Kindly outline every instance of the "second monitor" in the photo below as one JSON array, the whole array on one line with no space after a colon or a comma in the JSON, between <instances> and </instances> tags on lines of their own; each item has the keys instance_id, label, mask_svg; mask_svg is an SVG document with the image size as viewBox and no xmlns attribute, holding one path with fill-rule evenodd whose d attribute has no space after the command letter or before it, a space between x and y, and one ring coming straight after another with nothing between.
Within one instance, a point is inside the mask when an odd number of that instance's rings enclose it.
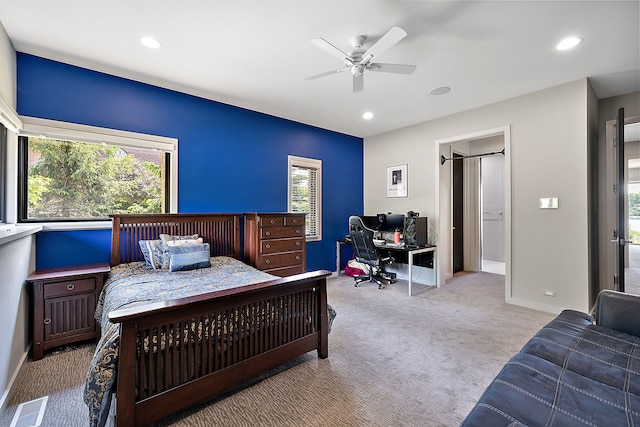
<instances>
[{"instance_id":1,"label":"second monitor","mask_svg":"<svg viewBox=\"0 0 640 427\"><path fill-rule=\"evenodd\" d=\"M387 214L377 214L379 226L377 230L385 232L394 232L397 230L403 232L405 226L404 222L405 218L403 214Z\"/></svg>"}]
</instances>

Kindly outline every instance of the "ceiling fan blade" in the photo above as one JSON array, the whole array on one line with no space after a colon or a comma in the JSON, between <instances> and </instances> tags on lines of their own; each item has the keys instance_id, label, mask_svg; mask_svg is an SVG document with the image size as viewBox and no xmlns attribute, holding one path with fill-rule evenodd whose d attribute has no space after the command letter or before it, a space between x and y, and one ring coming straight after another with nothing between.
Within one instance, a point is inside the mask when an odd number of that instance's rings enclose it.
<instances>
[{"instance_id":1,"label":"ceiling fan blade","mask_svg":"<svg viewBox=\"0 0 640 427\"><path fill-rule=\"evenodd\" d=\"M351 63L352 61L349 55L333 45L322 38L316 38L311 40L312 43L318 47L324 50L330 54L337 57L342 60L348 59Z\"/></svg>"},{"instance_id":2,"label":"ceiling fan blade","mask_svg":"<svg viewBox=\"0 0 640 427\"><path fill-rule=\"evenodd\" d=\"M310 76L305 78L304 80L312 80L323 77L339 73L344 71L348 71L350 67L346 67L334 70Z\"/></svg>"},{"instance_id":3,"label":"ceiling fan blade","mask_svg":"<svg viewBox=\"0 0 640 427\"><path fill-rule=\"evenodd\" d=\"M369 58L369 62L373 58L378 56L390 48L404 38L407 34L404 30L398 27L393 27L362 55L363 58Z\"/></svg>"},{"instance_id":4,"label":"ceiling fan blade","mask_svg":"<svg viewBox=\"0 0 640 427\"><path fill-rule=\"evenodd\" d=\"M364 87L364 81L363 74L358 75L360 76L353 76L353 93L355 93L363 91Z\"/></svg>"},{"instance_id":5,"label":"ceiling fan blade","mask_svg":"<svg viewBox=\"0 0 640 427\"><path fill-rule=\"evenodd\" d=\"M371 71L392 73L403 74L412 74L416 70L417 66L415 65L398 64L376 63L372 63L367 66L367 70Z\"/></svg>"}]
</instances>

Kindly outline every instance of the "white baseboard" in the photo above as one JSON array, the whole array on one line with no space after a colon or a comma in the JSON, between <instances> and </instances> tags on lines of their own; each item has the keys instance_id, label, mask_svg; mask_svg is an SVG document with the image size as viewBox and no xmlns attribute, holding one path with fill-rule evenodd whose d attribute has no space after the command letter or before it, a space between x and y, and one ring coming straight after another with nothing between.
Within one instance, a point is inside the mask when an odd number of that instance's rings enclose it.
<instances>
[{"instance_id":1,"label":"white baseboard","mask_svg":"<svg viewBox=\"0 0 640 427\"><path fill-rule=\"evenodd\" d=\"M547 312L553 314L559 314L564 308L557 306L539 303L526 300L519 298L506 298L505 303L511 304L540 311Z\"/></svg>"},{"instance_id":2,"label":"white baseboard","mask_svg":"<svg viewBox=\"0 0 640 427\"><path fill-rule=\"evenodd\" d=\"M17 383L21 377L26 365L28 358L30 345L26 351L23 355L19 366L14 373L9 381L7 385L7 389L3 392L0 398L0 416L4 416L7 406L16 391L14 387Z\"/></svg>"}]
</instances>

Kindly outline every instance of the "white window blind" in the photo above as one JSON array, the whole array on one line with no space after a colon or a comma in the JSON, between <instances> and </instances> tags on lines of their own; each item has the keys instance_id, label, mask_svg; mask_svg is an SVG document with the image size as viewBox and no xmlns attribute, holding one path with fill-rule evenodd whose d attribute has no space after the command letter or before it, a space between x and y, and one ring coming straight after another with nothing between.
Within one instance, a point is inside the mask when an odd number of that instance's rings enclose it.
<instances>
[{"instance_id":1,"label":"white window blind","mask_svg":"<svg viewBox=\"0 0 640 427\"><path fill-rule=\"evenodd\" d=\"M288 210L291 212L302 212L306 213L306 234L307 240L321 240L321 180L322 162L319 160L289 156L289 191Z\"/></svg>"}]
</instances>

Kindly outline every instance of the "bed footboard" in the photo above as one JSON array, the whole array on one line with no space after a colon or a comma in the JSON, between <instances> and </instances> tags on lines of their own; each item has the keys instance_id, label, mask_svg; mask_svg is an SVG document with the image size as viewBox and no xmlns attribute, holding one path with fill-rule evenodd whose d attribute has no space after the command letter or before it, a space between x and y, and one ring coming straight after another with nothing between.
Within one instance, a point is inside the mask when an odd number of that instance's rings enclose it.
<instances>
[{"instance_id":1,"label":"bed footboard","mask_svg":"<svg viewBox=\"0 0 640 427\"><path fill-rule=\"evenodd\" d=\"M118 426L150 425L171 414L220 395L258 378L267 371L295 357L315 349L321 359L328 357L328 328L326 278L331 272L317 271L247 286L186 298L124 309L110 313L110 322L121 324L117 385L117 399L116 420Z\"/></svg>"}]
</instances>

